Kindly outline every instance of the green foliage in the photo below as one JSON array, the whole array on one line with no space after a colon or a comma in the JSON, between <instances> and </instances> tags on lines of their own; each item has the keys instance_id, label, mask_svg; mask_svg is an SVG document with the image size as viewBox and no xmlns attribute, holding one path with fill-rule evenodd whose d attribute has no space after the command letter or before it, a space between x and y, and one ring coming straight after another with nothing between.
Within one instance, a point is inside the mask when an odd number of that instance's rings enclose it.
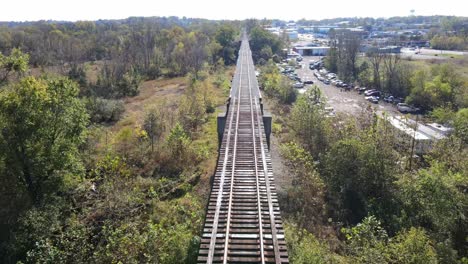
<instances>
[{"instance_id":1,"label":"green foliage","mask_svg":"<svg viewBox=\"0 0 468 264\"><path fill-rule=\"evenodd\" d=\"M463 108L458 111L455 116L454 120L454 124L455 134L466 143L468 143L468 108Z\"/></svg>"},{"instance_id":2,"label":"green foliage","mask_svg":"<svg viewBox=\"0 0 468 264\"><path fill-rule=\"evenodd\" d=\"M335 47L331 47L326 57L325 56L324 64L327 69L332 72L336 72L335 73L338 71L338 67L337 65L338 61L337 48Z\"/></svg>"},{"instance_id":3,"label":"green foliage","mask_svg":"<svg viewBox=\"0 0 468 264\"><path fill-rule=\"evenodd\" d=\"M184 128L189 132L193 132L198 130L201 125L207 121L207 114L213 113L215 109L215 101L213 97L213 88L211 83L207 80L202 81L195 79L190 81L191 82L188 88L185 92L179 104L179 114L181 118L181 122Z\"/></svg>"},{"instance_id":4,"label":"green foliage","mask_svg":"<svg viewBox=\"0 0 468 264\"><path fill-rule=\"evenodd\" d=\"M285 224L285 234L288 246L289 259L291 263L300 264L311 264L334 263L338 263L338 260L328 248L312 234L307 231L308 230L301 229L291 224Z\"/></svg>"},{"instance_id":5,"label":"green foliage","mask_svg":"<svg viewBox=\"0 0 468 264\"><path fill-rule=\"evenodd\" d=\"M358 56L361 41L361 37L353 31L342 29L334 29L329 32L330 40L330 52L327 56L325 61L325 65L331 67L328 69L335 71L341 79L347 82L351 82L357 79L358 75L357 62L357 54Z\"/></svg>"},{"instance_id":6,"label":"green foliage","mask_svg":"<svg viewBox=\"0 0 468 264\"><path fill-rule=\"evenodd\" d=\"M172 157L178 161L182 161L185 160L185 156L187 153L188 149L187 149L191 142L190 138L180 123L177 123L171 130L166 140L167 141L167 145L170 146L171 154L172 152Z\"/></svg>"},{"instance_id":7,"label":"green foliage","mask_svg":"<svg viewBox=\"0 0 468 264\"><path fill-rule=\"evenodd\" d=\"M334 197L338 199L340 207L343 211L340 212L341 217L344 221L355 223L359 221L370 212L377 214L391 214L392 209L391 199L393 188L393 182L395 178L395 156L390 148L386 148L377 142L376 139L372 138L352 139L346 139L336 142L331 148L324 158L323 171L323 176Z\"/></svg>"},{"instance_id":8,"label":"green foliage","mask_svg":"<svg viewBox=\"0 0 468 264\"><path fill-rule=\"evenodd\" d=\"M381 223L374 216L370 216L363 219L362 222L358 224L354 227L342 230L346 237L349 254L355 257L356 262L361 263L385 263L386 261L385 251L388 240L387 232L381 227Z\"/></svg>"},{"instance_id":9,"label":"green foliage","mask_svg":"<svg viewBox=\"0 0 468 264\"><path fill-rule=\"evenodd\" d=\"M87 82L86 73L84 67L81 67L75 64L74 63L68 73L68 77L72 80L76 81L79 84L80 88L86 88L88 84Z\"/></svg>"},{"instance_id":10,"label":"green foliage","mask_svg":"<svg viewBox=\"0 0 468 264\"><path fill-rule=\"evenodd\" d=\"M448 50L464 50L468 47L468 43L465 38L458 36L447 36L435 35L430 41L431 47L435 49Z\"/></svg>"},{"instance_id":11,"label":"green foliage","mask_svg":"<svg viewBox=\"0 0 468 264\"><path fill-rule=\"evenodd\" d=\"M389 238L386 231L381 227L381 223L374 216L368 216L360 223L354 227L341 230L346 235L347 245L347 249L350 255L354 257L352 262L361 263L437 263L437 255L430 239L422 229L415 228L399 233L395 238Z\"/></svg>"},{"instance_id":12,"label":"green foliage","mask_svg":"<svg viewBox=\"0 0 468 264\"><path fill-rule=\"evenodd\" d=\"M434 248L433 243L424 230L420 228L416 228L412 227L407 231L399 233L395 238L393 238L389 246L389 249L391 253L390 257L391 259L390 263L418 263L422 264L429 263L439 263L436 252Z\"/></svg>"},{"instance_id":13,"label":"green foliage","mask_svg":"<svg viewBox=\"0 0 468 264\"><path fill-rule=\"evenodd\" d=\"M29 55L22 52L20 49L14 48L9 56L4 56L0 51L0 85L2 85L8 81L9 76L13 73L21 74L25 73L28 69Z\"/></svg>"},{"instance_id":14,"label":"green foliage","mask_svg":"<svg viewBox=\"0 0 468 264\"><path fill-rule=\"evenodd\" d=\"M230 65L235 63L236 61L237 54L235 53L237 49L236 48L235 38L238 34L237 30L232 25L226 24L220 27L217 31L215 37L216 41L221 45L220 55L223 60L225 65Z\"/></svg>"},{"instance_id":15,"label":"green foliage","mask_svg":"<svg viewBox=\"0 0 468 264\"><path fill-rule=\"evenodd\" d=\"M278 99L281 103L288 104L293 103L296 99L297 94L290 81L285 77L281 75L278 69L273 61L269 59L269 62L262 69L262 73L260 79L261 86L267 94Z\"/></svg>"},{"instance_id":16,"label":"green foliage","mask_svg":"<svg viewBox=\"0 0 468 264\"><path fill-rule=\"evenodd\" d=\"M0 29L0 52L9 53L10 47L16 47L29 51L31 58L31 63L37 66L62 65L66 63L77 64L87 61L105 60L115 62L127 69L131 66L137 69L141 75L150 78L157 78L163 75L183 75L190 71L198 71L206 63L216 62L219 58L223 58L226 64L234 64L238 47L234 39L239 29L239 22L231 22L225 21L217 23L198 19L161 18L154 17L150 18L130 18L122 20L112 20L96 22L91 21L65 22L33 22ZM175 50L179 47L179 43L183 43L183 49ZM184 56L171 56L177 53Z\"/></svg>"},{"instance_id":17,"label":"green foliage","mask_svg":"<svg viewBox=\"0 0 468 264\"><path fill-rule=\"evenodd\" d=\"M399 195L404 207L404 213L402 221L410 226L421 226L431 231L439 241L449 240L454 244L455 248L465 253L466 249L463 245L463 241L466 236L467 224L464 220L468 202L466 193L462 190L466 189L468 184L466 174L458 173L454 173L449 170L442 164L435 162L429 168L420 170L416 175L404 175L397 182L400 189Z\"/></svg>"},{"instance_id":18,"label":"green foliage","mask_svg":"<svg viewBox=\"0 0 468 264\"><path fill-rule=\"evenodd\" d=\"M282 49L284 45L280 38L267 31L259 26L255 26L250 32L250 47L252 51L252 55L255 62L262 64L266 63L274 55L281 57Z\"/></svg>"},{"instance_id":19,"label":"green foliage","mask_svg":"<svg viewBox=\"0 0 468 264\"><path fill-rule=\"evenodd\" d=\"M41 78L27 77L17 84L2 91L0 95L0 122L2 137L0 144L5 160L9 164L4 173L8 175L16 175L21 183L25 185L32 200L38 203L45 194L57 192L65 178L78 176L81 171L77 146L83 142L83 133L87 124L88 116L82 103L77 97L78 91L76 83L64 78Z\"/></svg>"},{"instance_id":20,"label":"green foliage","mask_svg":"<svg viewBox=\"0 0 468 264\"><path fill-rule=\"evenodd\" d=\"M452 107L448 106L446 107L438 107L433 109L430 114L432 118L434 118L436 122L444 124L449 124L453 121L455 114L453 111Z\"/></svg>"},{"instance_id":21,"label":"green foliage","mask_svg":"<svg viewBox=\"0 0 468 264\"><path fill-rule=\"evenodd\" d=\"M324 217L325 185L314 165L312 157L305 149L294 143L288 143L281 146L281 152L287 161L287 165L291 170L293 177L292 185L288 191L288 198L285 202L286 206L282 207L284 211L294 216L300 228L305 228L308 230L314 230L318 224L322 222Z\"/></svg>"},{"instance_id":22,"label":"green foliage","mask_svg":"<svg viewBox=\"0 0 468 264\"><path fill-rule=\"evenodd\" d=\"M461 77L456 73L453 67L447 64L444 64L440 66L433 66L431 74L423 70L416 71L411 80L412 85L413 87L410 94L406 100L409 102L428 110L438 107L455 107L455 109L460 105L464 105L464 102L455 99L455 95L463 93L461 92L465 89L465 84L461 81Z\"/></svg>"},{"instance_id":23,"label":"green foliage","mask_svg":"<svg viewBox=\"0 0 468 264\"><path fill-rule=\"evenodd\" d=\"M134 96L138 94L140 85L142 80L140 75L135 68L131 68L127 71L120 66L122 65L105 65L102 69L97 81L97 82L92 89L91 95L98 96L106 98L120 98L128 96Z\"/></svg>"},{"instance_id":24,"label":"green foliage","mask_svg":"<svg viewBox=\"0 0 468 264\"><path fill-rule=\"evenodd\" d=\"M89 97L84 99L83 99L88 113L90 117L91 122L96 123L103 123L114 122L119 121L121 117L125 110L123 101L120 100L106 99L98 97Z\"/></svg>"},{"instance_id":25,"label":"green foliage","mask_svg":"<svg viewBox=\"0 0 468 264\"><path fill-rule=\"evenodd\" d=\"M324 152L328 145L327 135L330 128L329 122L324 115L324 100L318 87L314 86L306 91L293 105L291 113L290 125L296 136L304 148L310 152L315 157L317 157Z\"/></svg>"},{"instance_id":26,"label":"green foliage","mask_svg":"<svg viewBox=\"0 0 468 264\"><path fill-rule=\"evenodd\" d=\"M143 128L146 132L151 142L151 147L152 153L154 150L154 145L155 141L158 141L162 135L163 131L164 133L165 125L163 119L162 112L155 109L150 109L145 115L144 119Z\"/></svg>"}]
</instances>

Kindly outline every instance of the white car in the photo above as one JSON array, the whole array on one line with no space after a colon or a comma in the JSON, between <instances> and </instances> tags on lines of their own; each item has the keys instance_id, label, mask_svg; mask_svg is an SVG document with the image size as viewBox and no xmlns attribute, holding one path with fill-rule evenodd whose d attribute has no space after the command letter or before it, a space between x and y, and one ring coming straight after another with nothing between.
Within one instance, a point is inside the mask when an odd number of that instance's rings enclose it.
<instances>
[{"instance_id":1,"label":"white car","mask_svg":"<svg viewBox=\"0 0 468 264\"><path fill-rule=\"evenodd\" d=\"M369 89L371 90L366 90L364 93L365 96L369 96L371 94L375 92L377 92L377 90L375 89Z\"/></svg>"},{"instance_id":2,"label":"white car","mask_svg":"<svg viewBox=\"0 0 468 264\"><path fill-rule=\"evenodd\" d=\"M405 103L398 103L397 106L398 111L399 111L403 113L415 113L419 111L420 109L409 105Z\"/></svg>"},{"instance_id":3,"label":"white car","mask_svg":"<svg viewBox=\"0 0 468 264\"><path fill-rule=\"evenodd\" d=\"M377 103L376 104L378 103L380 98L377 96L366 96L365 99L373 103Z\"/></svg>"}]
</instances>

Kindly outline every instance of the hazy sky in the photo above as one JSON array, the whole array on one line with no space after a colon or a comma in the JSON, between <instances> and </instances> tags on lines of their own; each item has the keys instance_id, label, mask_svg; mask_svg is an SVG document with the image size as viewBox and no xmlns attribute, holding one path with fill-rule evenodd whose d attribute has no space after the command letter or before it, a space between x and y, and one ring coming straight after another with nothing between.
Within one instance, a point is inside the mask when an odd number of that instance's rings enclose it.
<instances>
[{"instance_id":1,"label":"hazy sky","mask_svg":"<svg viewBox=\"0 0 468 264\"><path fill-rule=\"evenodd\" d=\"M111 0L3 0L0 6L0 21L66 20L70 21L83 20L112 19L126 18L130 16L181 16L214 19L276 18L288 20L307 19L318 19L340 17L380 17L403 16L409 15L411 9L415 9L415 15L447 15L468 16L468 0L388 0L384 1L378 0L324 0L319 1L309 0L297 0L293 1L287 0L233 0L227 1L217 0Z\"/></svg>"}]
</instances>

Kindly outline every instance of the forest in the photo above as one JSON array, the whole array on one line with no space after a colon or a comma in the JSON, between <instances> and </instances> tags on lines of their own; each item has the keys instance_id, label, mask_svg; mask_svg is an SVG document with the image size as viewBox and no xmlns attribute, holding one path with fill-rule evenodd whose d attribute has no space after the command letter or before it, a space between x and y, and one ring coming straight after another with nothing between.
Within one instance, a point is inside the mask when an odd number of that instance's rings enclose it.
<instances>
[{"instance_id":1,"label":"forest","mask_svg":"<svg viewBox=\"0 0 468 264\"><path fill-rule=\"evenodd\" d=\"M0 29L0 176L0 263L191 263L197 259L198 243L209 186L217 155L216 128L216 108L223 104L229 90L232 67L238 56L240 23L170 18L131 18L118 21L75 22L40 22L3 25Z\"/></svg>"}]
</instances>

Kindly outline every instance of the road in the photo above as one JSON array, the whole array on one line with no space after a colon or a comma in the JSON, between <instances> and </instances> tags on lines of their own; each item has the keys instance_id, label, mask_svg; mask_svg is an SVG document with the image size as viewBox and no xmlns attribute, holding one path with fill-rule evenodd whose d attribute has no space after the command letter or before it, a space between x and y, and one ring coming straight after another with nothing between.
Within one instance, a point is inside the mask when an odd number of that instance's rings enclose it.
<instances>
[{"instance_id":1,"label":"road","mask_svg":"<svg viewBox=\"0 0 468 264\"><path fill-rule=\"evenodd\" d=\"M381 101L376 105L365 100L364 95L360 95L355 91L345 91L332 85L327 85L318 80L313 74L313 70L308 69L309 62L319 60L321 57L313 56L306 56L301 63L303 68L295 70L302 80L309 79L313 80L315 85L319 87L327 99L327 104L335 109L335 111L345 113L351 114L356 116L362 113L362 109L370 105L378 112L385 112L393 116L396 115L402 115L397 110L395 106ZM308 85L304 88L298 89L301 94L313 85Z\"/></svg>"},{"instance_id":2,"label":"road","mask_svg":"<svg viewBox=\"0 0 468 264\"><path fill-rule=\"evenodd\" d=\"M426 48L415 49L413 50L409 48L402 48L401 51L401 56L404 58L410 58L420 60L428 59L443 60L447 60L452 57L467 56L468 52L460 51L439 50Z\"/></svg>"}]
</instances>

